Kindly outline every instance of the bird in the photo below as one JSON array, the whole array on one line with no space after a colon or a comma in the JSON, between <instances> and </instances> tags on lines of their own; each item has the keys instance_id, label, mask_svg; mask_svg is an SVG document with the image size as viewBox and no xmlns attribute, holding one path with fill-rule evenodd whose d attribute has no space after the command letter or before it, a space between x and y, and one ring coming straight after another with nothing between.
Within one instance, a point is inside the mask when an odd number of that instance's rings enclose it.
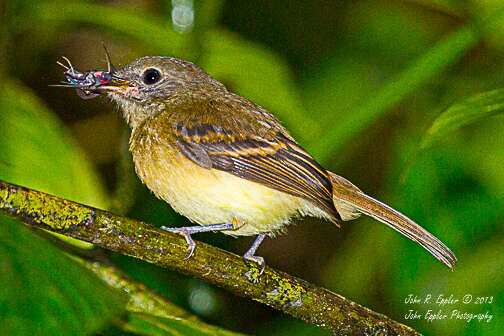
<instances>
[{"instance_id":1,"label":"bird","mask_svg":"<svg viewBox=\"0 0 504 336\"><path fill-rule=\"evenodd\" d=\"M220 82L193 63L172 57L154 56L141 57L118 69L111 64L107 50L108 71L89 71L82 73L75 71L68 59L65 86L76 87L81 96L94 97L103 93L117 104L131 130L129 145L137 175L154 195L170 204L173 209L197 225L181 227L161 227L167 231L178 233L186 239L189 250L187 258L193 255L196 245L191 236L198 232L219 231L232 236L256 236L255 241L243 256L245 260L258 263L262 275L266 260L255 253L266 236L273 237L284 232L292 219L305 216L318 217L337 225L365 214L383 223L419 244L452 270L458 261L455 254L437 238L422 227L398 211L367 195L346 179L322 167L304 148L300 146L276 117L263 107L229 90Z\"/></svg>"}]
</instances>

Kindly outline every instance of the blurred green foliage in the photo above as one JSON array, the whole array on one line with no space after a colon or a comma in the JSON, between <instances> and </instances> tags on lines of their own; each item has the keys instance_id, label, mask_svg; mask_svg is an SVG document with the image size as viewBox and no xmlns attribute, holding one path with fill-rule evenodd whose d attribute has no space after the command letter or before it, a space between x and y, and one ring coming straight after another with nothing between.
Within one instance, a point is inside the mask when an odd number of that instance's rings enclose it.
<instances>
[{"instance_id":1,"label":"blurred green foliage","mask_svg":"<svg viewBox=\"0 0 504 336\"><path fill-rule=\"evenodd\" d=\"M185 335L204 336L237 336L242 334L234 333L217 328L213 328L207 325L202 325L195 321L189 321L178 318L171 319L158 317L145 314L131 313L125 326L124 330L138 335L155 336Z\"/></svg>"},{"instance_id":2,"label":"blurred green foliage","mask_svg":"<svg viewBox=\"0 0 504 336\"><path fill-rule=\"evenodd\" d=\"M13 181L22 185L28 185L35 189L96 207L102 208L107 207L107 197L103 186L96 172L81 150L55 115L26 87L16 82L15 78L7 78L2 90L1 110L7 112L0 114L0 159L3 163L0 167L0 173L3 179Z\"/></svg>"},{"instance_id":3,"label":"blurred green foliage","mask_svg":"<svg viewBox=\"0 0 504 336\"><path fill-rule=\"evenodd\" d=\"M504 333L503 232L504 215L504 121L502 113L504 78L503 45L504 20L501 1L455 1L443 0L306 2L300 1L196 1L193 5L194 23L187 33L173 27L171 1L96 1L20 0L0 3L0 76L0 178L98 207L120 209L132 217L160 225L182 225L186 222L163 202L155 199L135 178L126 150L127 132L113 106L101 98L83 102L73 91L46 87L62 79L62 70L54 62L62 55L69 56L79 70L105 67L101 40L111 48L113 60L123 65L146 54L173 56L195 62L234 91L257 102L277 115L300 143L327 167L346 177L367 192L409 215L451 247L459 258L459 267L451 273L415 244L366 217L344 225L341 231L312 219L290 228L288 235L264 243L259 252L273 266L319 284L430 335L498 335ZM122 301L92 277L72 278L76 266L49 243L2 217L0 257L10 268L0 276L0 319L15 316L37 323L46 330L63 328L73 321L88 321L88 333L110 324L116 310L105 304L91 313L88 308L103 301ZM214 324L240 332L267 335L328 334L262 306L228 294L199 281L111 253L110 258L118 266L165 297ZM193 325L133 315L106 331L110 334L194 334ZM493 314L491 322L448 319L430 322L405 318L410 308L424 315L428 309ZM493 303L437 305L404 303L409 293L423 298L427 295L493 297ZM197 238L242 254L251 239L235 240L220 234L203 234ZM55 320L51 310L40 310L40 303L51 300L66 318ZM33 305L35 310L18 313L23 299ZM57 268L49 282L43 274ZM78 317L75 307L89 307ZM226 333L218 328L205 334ZM23 327L34 332L28 321Z\"/></svg>"},{"instance_id":4,"label":"blurred green foliage","mask_svg":"<svg viewBox=\"0 0 504 336\"><path fill-rule=\"evenodd\" d=\"M125 296L108 286L89 271L81 267L55 247L33 234L30 230L0 213L0 238L2 243L0 249L2 272L0 279L0 302L3 307L0 311L0 334L5 335L52 335L91 334L100 329L114 317L123 311L126 301Z\"/></svg>"},{"instance_id":5,"label":"blurred green foliage","mask_svg":"<svg viewBox=\"0 0 504 336\"><path fill-rule=\"evenodd\" d=\"M504 110L504 89L497 89L490 91L474 95L452 106L437 117L433 124L427 131L421 145L422 149L428 148L437 140L444 138L448 132L458 129L464 126L475 122L483 118L501 114Z\"/></svg>"}]
</instances>

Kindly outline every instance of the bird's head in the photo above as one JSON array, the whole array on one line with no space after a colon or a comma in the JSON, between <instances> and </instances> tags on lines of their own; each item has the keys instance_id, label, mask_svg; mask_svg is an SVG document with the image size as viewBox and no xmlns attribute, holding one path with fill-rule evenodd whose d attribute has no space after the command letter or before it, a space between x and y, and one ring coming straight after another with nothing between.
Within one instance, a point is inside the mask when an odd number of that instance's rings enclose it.
<instances>
[{"instance_id":1,"label":"bird's head","mask_svg":"<svg viewBox=\"0 0 504 336\"><path fill-rule=\"evenodd\" d=\"M127 65L113 72L113 78L109 83L96 87L96 92L105 93L120 106L129 125L133 128L142 122L145 118L164 110L177 107L212 98L215 94L226 91L224 85L212 78L199 67L192 63L175 58L165 57L146 56L138 59Z\"/></svg>"}]
</instances>

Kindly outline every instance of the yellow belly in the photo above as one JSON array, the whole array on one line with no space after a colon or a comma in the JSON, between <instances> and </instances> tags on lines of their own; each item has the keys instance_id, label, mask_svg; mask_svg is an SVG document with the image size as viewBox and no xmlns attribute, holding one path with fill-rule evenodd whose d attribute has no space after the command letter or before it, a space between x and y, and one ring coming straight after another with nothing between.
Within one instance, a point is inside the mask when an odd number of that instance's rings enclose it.
<instances>
[{"instance_id":1,"label":"yellow belly","mask_svg":"<svg viewBox=\"0 0 504 336\"><path fill-rule=\"evenodd\" d=\"M201 225L230 222L235 219L245 223L235 230L223 232L232 235L252 235L264 232L276 233L289 223L290 218L297 215L310 215L320 217L326 217L325 213L308 201L264 186L216 169L206 169L197 165L180 154L173 151L166 146L152 145L148 154L143 150L141 154L133 152L137 173L141 179L155 195L169 203L174 210Z\"/></svg>"}]
</instances>

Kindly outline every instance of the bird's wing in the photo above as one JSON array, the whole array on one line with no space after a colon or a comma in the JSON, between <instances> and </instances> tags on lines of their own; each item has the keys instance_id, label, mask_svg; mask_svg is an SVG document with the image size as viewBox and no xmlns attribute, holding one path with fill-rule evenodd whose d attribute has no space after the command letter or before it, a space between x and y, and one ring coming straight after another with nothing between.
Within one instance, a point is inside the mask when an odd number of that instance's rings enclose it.
<instances>
[{"instance_id":1,"label":"bird's wing","mask_svg":"<svg viewBox=\"0 0 504 336\"><path fill-rule=\"evenodd\" d=\"M339 211L338 204L344 204L377 220L385 224L412 240L418 243L438 259L452 269L456 264L456 257L450 249L437 238L422 227L401 213L385 204L378 201L360 191L360 190L346 179L331 172L328 173L333 184L334 200Z\"/></svg>"},{"instance_id":2,"label":"bird's wing","mask_svg":"<svg viewBox=\"0 0 504 336\"><path fill-rule=\"evenodd\" d=\"M174 130L177 145L181 152L189 159L204 168L221 170L245 179L256 182L277 190L311 201L330 215L335 223L341 222L341 218L334 206L332 196L332 187L327 171L323 168L305 151L298 144L280 133L271 138L259 137L249 137L235 134L231 131L212 124L194 124L187 126L180 124Z\"/></svg>"}]
</instances>

